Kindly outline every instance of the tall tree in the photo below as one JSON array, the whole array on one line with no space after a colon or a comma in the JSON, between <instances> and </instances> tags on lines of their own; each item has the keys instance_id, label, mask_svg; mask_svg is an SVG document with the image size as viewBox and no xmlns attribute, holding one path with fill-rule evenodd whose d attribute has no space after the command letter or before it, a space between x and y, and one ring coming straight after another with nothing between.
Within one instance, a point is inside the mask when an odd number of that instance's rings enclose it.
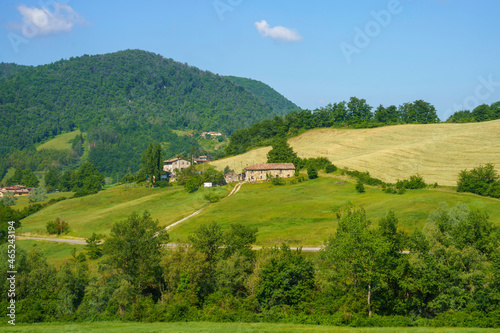
<instances>
[{"instance_id":1,"label":"tall tree","mask_svg":"<svg viewBox=\"0 0 500 333\"><path fill-rule=\"evenodd\" d=\"M164 228L160 226L157 220L153 220L149 212L145 211L142 216L132 213L126 220L115 223L112 228L109 236L104 243L104 252L108 257L108 263L128 278L139 290L143 290L148 287L153 288L158 287L158 282L161 278L160 257L161 244L168 242L169 237L167 232Z\"/></svg>"},{"instance_id":2,"label":"tall tree","mask_svg":"<svg viewBox=\"0 0 500 333\"><path fill-rule=\"evenodd\" d=\"M267 163L292 163L296 164L298 159L297 155L290 146L285 138L276 138L273 143L272 148L267 155Z\"/></svg>"}]
</instances>

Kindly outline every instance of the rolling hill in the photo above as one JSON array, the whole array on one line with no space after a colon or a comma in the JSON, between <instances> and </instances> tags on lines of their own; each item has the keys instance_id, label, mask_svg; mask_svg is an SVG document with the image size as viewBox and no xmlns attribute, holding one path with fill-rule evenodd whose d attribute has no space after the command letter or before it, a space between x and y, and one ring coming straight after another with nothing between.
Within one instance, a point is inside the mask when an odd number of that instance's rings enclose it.
<instances>
[{"instance_id":1,"label":"rolling hill","mask_svg":"<svg viewBox=\"0 0 500 333\"><path fill-rule=\"evenodd\" d=\"M418 173L423 176L427 183L436 183L443 185L455 186L458 174L461 170L473 168L481 164L492 163L500 169L500 120L486 122L458 124L450 123L388 126L371 129L321 129L311 130L289 140L290 144L300 157L326 157L339 167L369 172L373 176L387 182L394 182ZM244 154L211 162L220 171L227 165L236 170L257 163L265 163L270 146L252 150Z\"/></svg>"},{"instance_id":2,"label":"rolling hill","mask_svg":"<svg viewBox=\"0 0 500 333\"><path fill-rule=\"evenodd\" d=\"M253 92L225 77L165 58L161 55L139 50L127 50L108 54L76 57L36 67L20 66L13 64L0 64L0 154L2 158L13 150L34 150L34 146L44 142L62 133L68 133L77 129L87 134L90 161L108 175L137 171L140 163L140 157L150 141L164 143L166 157L189 152L192 146L199 147L195 140L177 135L171 130L215 130L229 134L233 131L287 111L273 109L276 105L290 102L266 85L261 84L258 92ZM272 91L274 105L270 105L263 96L267 96ZM6 172L3 166L0 173Z\"/></svg>"},{"instance_id":3,"label":"rolling hill","mask_svg":"<svg viewBox=\"0 0 500 333\"><path fill-rule=\"evenodd\" d=\"M285 98L279 93L275 90L263 82L247 78L238 77L232 76L225 76L230 80L246 89L251 92L260 99L272 107L274 112L278 113L280 115L284 115L291 111L296 110L300 110L300 108L292 102Z\"/></svg>"}]
</instances>

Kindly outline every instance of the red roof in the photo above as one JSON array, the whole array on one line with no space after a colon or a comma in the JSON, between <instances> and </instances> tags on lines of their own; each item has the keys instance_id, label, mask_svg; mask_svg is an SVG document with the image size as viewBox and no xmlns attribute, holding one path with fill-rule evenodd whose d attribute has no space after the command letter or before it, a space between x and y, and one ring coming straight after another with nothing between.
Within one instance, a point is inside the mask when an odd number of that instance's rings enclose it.
<instances>
[{"instance_id":1,"label":"red roof","mask_svg":"<svg viewBox=\"0 0 500 333\"><path fill-rule=\"evenodd\" d=\"M174 159L165 160L164 163L171 163L175 162L179 160L184 160L189 162L190 161L182 158L172 158Z\"/></svg>"},{"instance_id":2,"label":"red roof","mask_svg":"<svg viewBox=\"0 0 500 333\"><path fill-rule=\"evenodd\" d=\"M272 170L294 170L296 169L293 163L269 163L265 164L257 164L244 168L248 171Z\"/></svg>"}]
</instances>

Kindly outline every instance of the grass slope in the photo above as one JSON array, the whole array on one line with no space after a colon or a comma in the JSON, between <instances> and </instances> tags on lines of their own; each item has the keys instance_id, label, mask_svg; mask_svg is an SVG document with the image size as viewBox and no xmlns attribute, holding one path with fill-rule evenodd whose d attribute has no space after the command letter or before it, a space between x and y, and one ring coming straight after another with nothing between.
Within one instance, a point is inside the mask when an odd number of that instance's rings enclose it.
<instances>
[{"instance_id":1,"label":"grass slope","mask_svg":"<svg viewBox=\"0 0 500 333\"><path fill-rule=\"evenodd\" d=\"M37 150L46 149L66 150L70 150L72 147L72 143L71 145L70 140L73 140L76 136L81 134L80 130L76 130L74 131L58 135L52 139L36 147Z\"/></svg>"},{"instance_id":2,"label":"grass slope","mask_svg":"<svg viewBox=\"0 0 500 333\"><path fill-rule=\"evenodd\" d=\"M308 131L288 141L300 157L326 157L339 167L353 169L360 171L369 171L371 175L387 182L394 182L398 179L406 178L417 173L421 174L428 183L436 182L442 185L455 186L458 174L462 169L470 169L481 164L492 163L500 169L500 120L486 122L459 124L449 123L418 125L405 125L389 126L371 129L320 129ZM227 165L231 167L242 163L243 167L256 163L264 163L270 147L263 147L234 157L212 162L220 171Z\"/></svg>"},{"instance_id":3,"label":"grass slope","mask_svg":"<svg viewBox=\"0 0 500 333\"><path fill-rule=\"evenodd\" d=\"M206 205L206 200L203 199L203 189L193 194L189 194L181 187L172 187L161 189L152 189L141 187L133 187L117 186L94 195L78 198L69 199L50 206L35 214L30 216L22 221L22 226L19 232L25 235L38 235L47 236L46 223L60 216L70 225L69 237L88 238L93 232L107 234L115 222L126 219L133 211L141 214L144 210L148 210L154 219L158 219L161 225L168 225L190 214ZM216 189L222 193L227 193L227 187Z\"/></svg>"},{"instance_id":4,"label":"grass slope","mask_svg":"<svg viewBox=\"0 0 500 333\"><path fill-rule=\"evenodd\" d=\"M487 333L500 332L500 329L468 328L433 328L429 327L403 328L394 327L388 328L365 328L337 327L313 325L285 324L255 323L223 323L201 322L146 323L104 322L67 324L60 323L20 325L19 324L14 327L4 326L3 332L70 332L74 333L85 332L117 332L121 333L152 332L180 332L178 333L191 332L215 333L230 332L250 333L257 332L312 332L355 333L379 333L383 332L392 333L400 332L417 333L481 333Z\"/></svg>"},{"instance_id":5,"label":"grass slope","mask_svg":"<svg viewBox=\"0 0 500 333\"><path fill-rule=\"evenodd\" d=\"M53 242L44 241L36 240L20 239L16 239L16 247L20 248L26 251L33 247L38 248L46 257L49 263L59 267L66 262L71 258L72 258L71 253L72 248L76 248L76 256L81 252L85 252L84 249L84 245Z\"/></svg>"},{"instance_id":6,"label":"grass slope","mask_svg":"<svg viewBox=\"0 0 500 333\"><path fill-rule=\"evenodd\" d=\"M292 185L274 186L267 184L244 184L238 193L216 204L211 205L198 215L173 228L170 232L172 241L185 242L190 234L202 224L214 221L227 228L231 223L240 223L258 228L257 244L270 246L286 242L293 246L321 246L328 236L334 233L337 223L335 210L349 202L364 208L373 225L377 225L380 218L386 215L389 210L394 211L399 219L400 228L407 232L422 228L430 212L436 210L442 202L452 205L463 203L473 208L487 211L495 225L500 223L500 200L481 197L475 195L458 193L452 191L424 189L407 191L404 195L386 194L379 189L366 186L366 193L360 194L355 191L354 184L341 179L322 177L318 179Z\"/></svg>"}]
</instances>

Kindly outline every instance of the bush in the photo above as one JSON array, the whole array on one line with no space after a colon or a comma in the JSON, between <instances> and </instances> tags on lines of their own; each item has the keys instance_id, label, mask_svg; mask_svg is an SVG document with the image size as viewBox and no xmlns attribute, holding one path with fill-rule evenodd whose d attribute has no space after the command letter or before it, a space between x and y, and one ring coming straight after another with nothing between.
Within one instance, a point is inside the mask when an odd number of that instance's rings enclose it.
<instances>
[{"instance_id":1,"label":"bush","mask_svg":"<svg viewBox=\"0 0 500 333\"><path fill-rule=\"evenodd\" d=\"M285 180L283 178L279 177L275 177L271 178L271 183L274 185L285 185Z\"/></svg>"},{"instance_id":2,"label":"bush","mask_svg":"<svg viewBox=\"0 0 500 333\"><path fill-rule=\"evenodd\" d=\"M331 164L329 165L327 165L325 169L325 172L328 173L332 173L336 171L337 169L337 167L335 165Z\"/></svg>"},{"instance_id":3,"label":"bush","mask_svg":"<svg viewBox=\"0 0 500 333\"><path fill-rule=\"evenodd\" d=\"M498 174L494 168L493 164L489 163L484 166L480 166L469 171L465 170L461 171L457 183L457 192L468 192L478 194L484 196L489 196L497 198L500 198L500 183Z\"/></svg>"},{"instance_id":4,"label":"bush","mask_svg":"<svg viewBox=\"0 0 500 333\"><path fill-rule=\"evenodd\" d=\"M210 203L214 203L220 201L220 195L219 195L213 190L207 190L204 194L203 196L205 200L209 201Z\"/></svg>"},{"instance_id":5,"label":"bush","mask_svg":"<svg viewBox=\"0 0 500 333\"><path fill-rule=\"evenodd\" d=\"M419 189L427 187L427 185L424 181L422 176L418 175L413 175L415 176L411 176L409 180L403 179L405 180L398 180L396 184L396 188L399 189L405 188L408 189Z\"/></svg>"},{"instance_id":6,"label":"bush","mask_svg":"<svg viewBox=\"0 0 500 333\"><path fill-rule=\"evenodd\" d=\"M355 171L341 170L341 175L347 174L348 175L352 177L357 179L363 183L372 186L380 186L386 183L378 179L374 178L369 175L369 172L363 172Z\"/></svg>"},{"instance_id":7,"label":"bush","mask_svg":"<svg viewBox=\"0 0 500 333\"><path fill-rule=\"evenodd\" d=\"M46 225L47 232L50 234L55 234L59 235L64 233L65 234L69 232L69 224L62 219L63 218L57 217L55 221L49 221Z\"/></svg>"},{"instance_id":8,"label":"bush","mask_svg":"<svg viewBox=\"0 0 500 333\"><path fill-rule=\"evenodd\" d=\"M387 187L384 191L385 193L392 194L396 194L397 192L394 188L390 187Z\"/></svg>"},{"instance_id":9,"label":"bush","mask_svg":"<svg viewBox=\"0 0 500 333\"><path fill-rule=\"evenodd\" d=\"M158 181L154 183L154 186L157 187L163 188L168 187L173 185L171 184L166 180L160 180L162 181Z\"/></svg>"},{"instance_id":10,"label":"bush","mask_svg":"<svg viewBox=\"0 0 500 333\"><path fill-rule=\"evenodd\" d=\"M406 191L405 187L403 187L401 188L397 191L398 196L399 195L401 195L405 193Z\"/></svg>"}]
</instances>

